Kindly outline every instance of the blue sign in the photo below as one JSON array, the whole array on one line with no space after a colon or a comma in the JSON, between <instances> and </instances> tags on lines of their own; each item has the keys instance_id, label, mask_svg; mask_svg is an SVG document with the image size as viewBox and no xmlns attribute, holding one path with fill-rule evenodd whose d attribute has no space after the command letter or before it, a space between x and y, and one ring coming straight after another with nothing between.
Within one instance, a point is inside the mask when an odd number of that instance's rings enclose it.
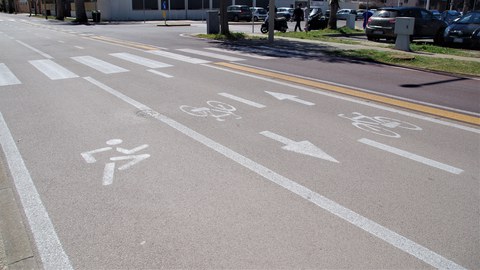
<instances>
[{"instance_id":1,"label":"blue sign","mask_svg":"<svg viewBox=\"0 0 480 270\"><path fill-rule=\"evenodd\" d=\"M163 1L162 2L162 10L167 10L167 1L165 0Z\"/></svg>"}]
</instances>

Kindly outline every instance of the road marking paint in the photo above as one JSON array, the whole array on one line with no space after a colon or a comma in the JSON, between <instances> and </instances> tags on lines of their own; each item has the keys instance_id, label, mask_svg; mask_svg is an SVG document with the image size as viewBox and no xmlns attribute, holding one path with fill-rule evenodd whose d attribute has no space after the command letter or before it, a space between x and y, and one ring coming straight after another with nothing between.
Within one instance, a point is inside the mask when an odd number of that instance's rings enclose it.
<instances>
[{"instance_id":1,"label":"road marking paint","mask_svg":"<svg viewBox=\"0 0 480 270\"><path fill-rule=\"evenodd\" d=\"M265 108L266 106L262 104L252 101L236 96L232 95L233 94L223 93L219 93L217 94L227 98L243 103L257 108Z\"/></svg>"},{"instance_id":2,"label":"road marking paint","mask_svg":"<svg viewBox=\"0 0 480 270\"><path fill-rule=\"evenodd\" d=\"M209 47L205 48L205 49L214 51L228 53L237 55L246 56L252 58L260 59L265 60L275 59L275 57L258 55L259 54L250 53L242 51L237 51L225 49L218 48L212 47Z\"/></svg>"},{"instance_id":3,"label":"road marking paint","mask_svg":"<svg viewBox=\"0 0 480 270\"><path fill-rule=\"evenodd\" d=\"M158 70L148 69L150 70L146 70L157 75L167 78L173 78L173 76L162 72L156 71Z\"/></svg>"},{"instance_id":4,"label":"road marking paint","mask_svg":"<svg viewBox=\"0 0 480 270\"><path fill-rule=\"evenodd\" d=\"M62 79L75 78L79 76L75 74L63 67L59 65L51 60L32 60L34 61L29 61L33 66L48 77L53 80L58 80Z\"/></svg>"},{"instance_id":5,"label":"road marking paint","mask_svg":"<svg viewBox=\"0 0 480 270\"><path fill-rule=\"evenodd\" d=\"M129 41L121 40L108 37L100 36L96 36L92 35L84 38L92 39L112 44L128 47L144 50L158 50L159 48L160 47L156 47L145 44Z\"/></svg>"},{"instance_id":6,"label":"road marking paint","mask_svg":"<svg viewBox=\"0 0 480 270\"><path fill-rule=\"evenodd\" d=\"M315 105L315 103L314 103L297 98L296 96L282 93L275 92L265 91L267 93L279 100L290 100L304 105L311 106Z\"/></svg>"},{"instance_id":7,"label":"road marking paint","mask_svg":"<svg viewBox=\"0 0 480 270\"><path fill-rule=\"evenodd\" d=\"M44 57L48 59L53 59L53 57L48 54L45 53L25 43L19 40L15 40L19 43L25 47L26 47L32 50L33 51L38 53Z\"/></svg>"},{"instance_id":8,"label":"road marking paint","mask_svg":"<svg viewBox=\"0 0 480 270\"><path fill-rule=\"evenodd\" d=\"M403 101L391 98L364 92L348 88L330 84L311 80L270 71L262 70L245 66L242 66L231 63L216 63L216 65L222 66L233 69L269 77L312 87L319 88L339 93L383 103L426 113L456 120L476 125L480 125L480 118L478 117L462 114L441 109L429 107L424 105L412 103L412 102Z\"/></svg>"},{"instance_id":9,"label":"road marking paint","mask_svg":"<svg viewBox=\"0 0 480 270\"><path fill-rule=\"evenodd\" d=\"M26 216L42 262L44 269L73 269L68 257L63 249L62 245L56 233L53 225L37 191L30 174L18 149L3 116L0 111L0 144L3 149L9 169Z\"/></svg>"},{"instance_id":10,"label":"road marking paint","mask_svg":"<svg viewBox=\"0 0 480 270\"><path fill-rule=\"evenodd\" d=\"M391 146L387 145L371 140L364 138L357 140L362 143L376 148L382 150L395 154L399 156L407 158L438 169L454 174L462 174L463 170L443 163L423 157Z\"/></svg>"},{"instance_id":11,"label":"road marking paint","mask_svg":"<svg viewBox=\"0 0 480 270\"><path fill-rule=\"evenodd\" d=\"M147 52L153 54L172 59L189 63L196 64L203 64L210 63L210 61L205 60L191 57L179 54L177 54L169 52L162 50L153 50Z\"/></svg>"},{"instance_id":12,"label":"road marking paint","mask_svg":"<svg viewBox=\"0 0 480 270\"><path fill-rule=\"evenodd\" d=\"M12 85L21 84L21 83L18 79L10 70L5 64L1 63L0 64L0 86Z\"/></svg>"},{"instance_id":13,"label":"road marking paint","mask_svg":"<svg viewBox=\"0 0 480 270\"><path fill-rule=\"evenodd\" d=\"M102 182L103 186L110 185L113 183L114 172L115 170L115 163L113 162L109 163L107 163L104 168L104 172Z\"/></svg>"},{"instance_id":14,"label":"road marking paint","mask_svg":"<svg viewBox=\"0 0 480 270\"><path fill-rule=\"evenodd\" d=\"M264 136L284 144L282 149L309 156L330 161L332 162L339 163L336 159L332 157L316 146L308 141L295 141L269 131L264 131L259 133Z\"/></svg>"},{"instance_id":15,"label":"road marking paint","mask_svg":"<svg viewBox=\"0 0 480 270\"><path fill-rule=\"evenodd\" d=\"M76 48L82 50L84 49L84 47L78 46L73 46Z\"/></svg>"},{"instance_id":16,"label":"road marking paint","mask_svg":"<svg viewBox=\"0 0 480 270\"><path fill-rule=\"evenodd\" d=\"M139 56L127 53L113 53L109 55L111 55L118 58L137 64L145 66L149 68L160 68L171 67L172 65L153 60Z\"/></svg>"},{"instance_id":17,"label":"road marking paint","mask_svg":"<svg viewBox=\"0 0 480 270\"><path fill-rule=\"evenodd\" d=\"M203 135L174 120L153 110L147 106L90 77L85 77L84 79L139 110L143 111L147 115L167 125L183 134L213 150L244 167L272 182L309 201L340 218L413 256L436 268L449 269L465 269L465 268L446 258L379 224L313 191L293 181L234 151L227 147L222 145Z\"/></svg>"},{"instance_id":18,"label":"road marking paint","mask_svg":"<svg viewBox=\"0 0 480 270\"><path fill-rule=\"evenodd\" d=\"M77 57L71 57L73 60L97 70L105 74L111 74L124 72L128 72L128 70L118 66L109 63L91 56L81 56Z\"/></svg>"},{"instance_id":19,"label":"road marking paint","mask_svg":"<svg viewBox=\"0 0 480 270\"><path fill-rule=\"evenodd\" d=\"M475 133L480 134L480 129L475 128L446 121L406 111L400 110L395 108L389 107L383 105L357 99L332 93L314 89L307 87L280 81L266 77L238 71L213 65L205 64L204 66L247 77L265 81L297 89L304 91L321 95L354 103L359 104L370 107L379 109L406 116L434 123L455 128L466 131Z\"/></svg>"},{"instance_id":20,"label":"road marking paint","mask_svg":"<svg viewBox=\"0 0 480 270\"><path fill-rule=\"evenodd\" d=\"M178 49L176 50L188 53L195 54L208 57L219 59L227 61L243 61L246 59L234 57L221 54L214 53L208 52L192 49Z\"/></svg>"}]
</instances>

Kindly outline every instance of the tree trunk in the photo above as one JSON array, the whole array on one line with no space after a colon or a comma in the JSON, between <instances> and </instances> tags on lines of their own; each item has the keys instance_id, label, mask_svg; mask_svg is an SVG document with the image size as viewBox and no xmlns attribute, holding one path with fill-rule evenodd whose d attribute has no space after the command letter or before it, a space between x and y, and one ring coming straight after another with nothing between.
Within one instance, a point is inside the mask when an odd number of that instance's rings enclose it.
<instances>
[{"instance_id":1,"label":"tree trunk","mask_svg":"<svg viewBox=\"0 0 480 270\"><path fill-rule=\"evenodd\" d=\"M329 2L330 8L330 15L328 23L328 28L331 29L337 29L337 18L336 14L339 8L339 4L338 0L330 0L330 4Z\"/></svg>"},{"instance_id":2,"label":"tree trunk","mask_svg":"<svg viewBox=\"0 0 480 270\"><path fill-rule=\"evenodd\" d=\"M227 11L227 0L220 0L220 20L221 34L224 35L228 35L230 34L229 29Z\"/></svg>"},{"instance_id":3,"label":"tree trunk","mask_svg":"<svg viewBox=\"0 0 480 270\"><path fill-rule=\"evenodd\" d=\"M84 0L75 0L75 4L76 20L74 21L81 23L87 23L88 21L88 19L86 13Z\"/></svg>"},{"instance_id":4,"label":"tree trunk","mask_svg":"<svg viewBox=\"0 0 480 270\"><path fill-rule=\"evenodd\" d=\"M65 0L56 0L56 18L57 20L61 20L63 21L65 17Z\"/></svg>"}]
</instances>

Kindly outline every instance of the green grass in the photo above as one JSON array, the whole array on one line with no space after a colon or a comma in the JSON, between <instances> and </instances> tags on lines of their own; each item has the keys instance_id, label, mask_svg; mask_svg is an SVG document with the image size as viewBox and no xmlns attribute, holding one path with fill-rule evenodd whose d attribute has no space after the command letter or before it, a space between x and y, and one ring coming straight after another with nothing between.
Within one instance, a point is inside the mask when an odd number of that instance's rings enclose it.
<instances>
[{"instance_id":1,"label":"green grass","mask_svg":"<svg viewBox=\"0 0 480 270\"><path fill-rule=\"evenodd\" d=\"M380 63L391 64L408 67L418 68L422 69L452 73L468 75L480 76L480 62L455 60L438 58L434 58L426 56L420 56L416 55L412 57L411 55L373 50L350 50L348 51L336 51L335 54L345 57L351 57Z\"/></svg>"},{"instance_id":2,"label":"green grass","mask_svg":"<svg viewBox=\"0 0 480 270\"><path fill-rule=\"evenodd\" d=\"M247 39L247 37L244 33L236 32L232 32L228 35L216 34L198 34L197 37L209 39L231 41L242 40Z\"/></svg>"},{"instance_id":3,"label":"green grass","mask_svg":"<svg viewBox=\"0 0 480 270\"><path fill-rule=\"evenodd\" d=\"M329 42L333 42L347 44L360 44L360 42L339 38L337 37L347 36L357 34L362 34L364 31L349 28L345 27L342 27L335 30L331 29L315 30L307 32L294 32L290 31L285 33L277 32L276 35L282 37L296 38L300 39L315 40Z\"/></svg>"},{"instance_id":4,"label":"green grass","mask_svg":"<svg viewBox=\"0 0 480 270\"><path fill-rule=\"evenodd\" d=\"M410 48L415 52L422 52L438 54L444 54L460 56L467 57L480 57L480 51L472 51L454 48L438 46L431 44L415 42L411 43Z\"/></svg>"}]
</instances>

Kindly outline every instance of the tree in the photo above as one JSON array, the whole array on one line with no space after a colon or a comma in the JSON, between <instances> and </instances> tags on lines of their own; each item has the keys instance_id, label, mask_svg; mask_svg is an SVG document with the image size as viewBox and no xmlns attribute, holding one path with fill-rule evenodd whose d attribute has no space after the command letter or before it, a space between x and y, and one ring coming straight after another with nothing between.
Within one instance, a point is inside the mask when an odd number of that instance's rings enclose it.
<instances>
[{"instance_id":1,"label":"tree","mask_svg":"<svg viewBox=\"0 0 480 270\"><path fill-rule=\"evenodd\" d=\"M56 18L57 20L61 20L63 21L65 17L65 0L56 0Z\"/></svg>"},{"instance_id":2,"label":"tree","mask_svg":"<svg viewBox=\"0 0 480 270\"><path fill-rule=\"evenodd\" d=\"M220 20L221 34L223 35L227 35L231 34L229 32L228 18L227 13L227 0L220 0Z\"/></svg>"},{"instance_id":3,"label":"tree","mask_svg":"<svg viewBox=\"0 0 480 270\"><path fill-rule=\"evenodd\" d=\"M75 5L76 17L75 22L82 23L87 23L88 21L88 20L85 8L85 4L84 0L75 0Z\"/></svg>"},{"instance_id":4,"label":"tree","mask_svg":"<svg viewBox=\"0 0 480 270\"><path fill-rule=\"evenodd\" d=\"M336 14L340 6L339 5L339 1L337 0L330 0L329 7L330 5L330 15L328 23L328 28L331 29L337 29L337 18Z\"/></svg>"}]
</instances>

